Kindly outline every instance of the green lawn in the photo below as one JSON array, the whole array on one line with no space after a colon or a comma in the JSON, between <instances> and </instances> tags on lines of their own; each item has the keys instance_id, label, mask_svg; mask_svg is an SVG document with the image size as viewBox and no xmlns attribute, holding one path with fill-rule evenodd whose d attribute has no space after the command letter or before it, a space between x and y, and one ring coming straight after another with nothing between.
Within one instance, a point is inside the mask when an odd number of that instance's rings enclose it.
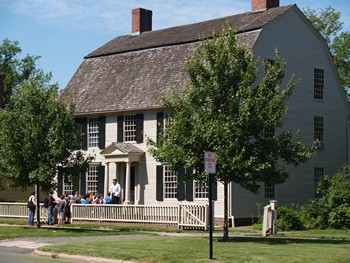
<instances>
[{"instance_id":1,"label":"green lawn","mask_svg":"<svg viewBox=\"0 0 350 263\"><path fill-rule=\"evenodd\" d=\"M350 256L350 240L336 240L284 238L237 237L229 239L229 242L220 242L217 238L214 244L214 262L281 262L285 263L294 262L312 263L317 262L349 262ZM147 238L124 240L120 242L103 242L75 243L68 246L43 247L42 250L57 253L63 251L69 254L82 254L92 256L146 262L208 262L209 253L208 250L208 238L204 237L145 237Z\"/></svg>"},{"instance_id":2,"label":"green lawn","mask_svg":"<svg viewBox=\"0 0 350 263\"><path fill-rule=\"evenodd\" d=\"M200 237L196 236L186 237L173 236L169 237L157 236L157 232L207 233L202 231L179 231L175 229L167 229L140 225L134 226L101 225L83 224L78 225L73 224L58 228L37 228L22 226L0 226L0 239L19 237L32 237L87 236L129 234L138 234L146 232L153 235L145 235L141 238L127 239L122 240L116 236L114 241L102 241L71 243L67 245L48 246L40 249L54 253L81 254L105 258L129 260L144 262L243 262L281 262L285 263L300 262L304 263L325 262L350 262L350 230L321 230L282 232L277 235L264 238L260 237L256 231L250 231L249 228L244 229L246 236L242 237L234 237L236 231L230 231L230 238L228 242L222 242L220 238L214 238L214 260L209 260L209 241L207 235ZM0 219L0 223L6 222Z\"/></svg>"}]
</instances>

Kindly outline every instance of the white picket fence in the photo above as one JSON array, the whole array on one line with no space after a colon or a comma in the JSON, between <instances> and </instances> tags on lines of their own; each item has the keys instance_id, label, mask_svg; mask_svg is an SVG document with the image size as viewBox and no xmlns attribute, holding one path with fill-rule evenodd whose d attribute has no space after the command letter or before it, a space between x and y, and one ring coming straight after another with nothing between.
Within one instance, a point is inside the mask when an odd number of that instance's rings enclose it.
<instances>
[{"instance_id":1,"label":"white picket fence","mask_svg":"<svg viewBox=\"0 0 350 263\"><path fill-rule=\"evenodd\" d=\"M177 206L157 206L135 205L95 205L73 204L71 208L72 222L99 222L122 223L156 224L172 225L176 225L180 228L194 228L207 230L209 225L208 218L208 205L192 204L180 204ZM26 207L27 203L8 203L0 202L0 218L28 218L28 208ZM46 222L47 218L47 209L41 205L40 214L41 222Z\"/></svg>"}]
</instances>

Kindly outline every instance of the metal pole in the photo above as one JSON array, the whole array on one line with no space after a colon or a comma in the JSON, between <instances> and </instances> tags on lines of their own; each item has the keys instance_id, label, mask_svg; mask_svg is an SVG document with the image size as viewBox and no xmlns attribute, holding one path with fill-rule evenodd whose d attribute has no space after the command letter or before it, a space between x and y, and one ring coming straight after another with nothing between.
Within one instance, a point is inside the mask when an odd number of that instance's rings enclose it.
<instances>
[{"instance_id":1,"label":"metal pole","mask_svg":"<svg viewBox=\"0 0 350 263\"><path fill-rule=\"evenodd\" d=\"M213 259L213 210L212 193L212 175L213 174L209 173L209 244L209 259Z\"/></svg>"}]
</instances>

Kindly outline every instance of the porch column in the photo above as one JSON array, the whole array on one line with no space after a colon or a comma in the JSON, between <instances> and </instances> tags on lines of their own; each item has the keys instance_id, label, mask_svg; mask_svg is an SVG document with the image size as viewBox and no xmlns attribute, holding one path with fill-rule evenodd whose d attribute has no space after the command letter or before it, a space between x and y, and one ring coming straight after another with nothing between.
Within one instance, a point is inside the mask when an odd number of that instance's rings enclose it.
<instances>
[{"instance_id":1,"label":"porch column","mask_svg":"<svg viewBox=\"0 0 350 263\"><path fill-rule=\"evenodd\" d=\"M103 195L107 195L107 193L108 193L110 189L109 188L109 162L106 162L106 171L105 186L105 194Z\"/></svg>"},{"instance_id":2,"label":"porch column","mask_svg":"<svg viewBox=\"0 0 350 263\"><path fill-rule=\"evenodd\" d=\"M126 162L126 173L125 180L126 178L125 187L125 199L124 203L127 204L131 203L130 202L130 185L131 181L130 168L130 162Z\"/></svg>"}]
</instances>

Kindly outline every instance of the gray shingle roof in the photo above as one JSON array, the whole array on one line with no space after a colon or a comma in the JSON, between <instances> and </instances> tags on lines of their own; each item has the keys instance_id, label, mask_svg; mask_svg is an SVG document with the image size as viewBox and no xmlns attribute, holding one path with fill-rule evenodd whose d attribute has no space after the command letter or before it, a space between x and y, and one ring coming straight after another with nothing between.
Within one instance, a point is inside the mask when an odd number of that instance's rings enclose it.
<instances>
[{"instance_id":1,"label":"gray shingle roof","mask_svg":"<svg viewBox=\"0 0 350 263\"><path fill-rule=\"evenodd\" d=\"M184 67L186 60L192 56L194 51L199 45L198 41L203 35L211 36L214 31L220 32L224 24L229 21L233 27L237 27L239 32L245 32L248 49L253 46L260 33L259 29L293 6L272 8L263 12L251 13L246 13L199 23L143 33L137 36L122 36L114 39L91 53L86 57L65 89L61 93L63 97L73 97L77 107L77 114L86 114L151 109L160 107L158 103L161 96L171 93L172 89L177 89L183 86L188 80Z\"/></svg>"}]
</instances>

